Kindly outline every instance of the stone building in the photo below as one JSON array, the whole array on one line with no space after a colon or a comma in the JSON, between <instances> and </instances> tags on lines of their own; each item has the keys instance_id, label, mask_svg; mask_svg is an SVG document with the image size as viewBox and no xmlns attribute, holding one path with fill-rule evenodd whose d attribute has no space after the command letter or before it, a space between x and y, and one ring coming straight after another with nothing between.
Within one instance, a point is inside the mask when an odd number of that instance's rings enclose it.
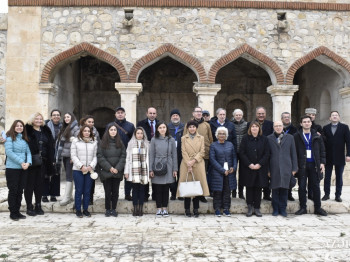
<instances>
[{"instance_id":1,"label":"stone building","mask_svg":"<svg viewBox=\"0 0 350 262\"><path fill-rule=\"evenodd\" d=\"M102 129L114 116L114 107L121 105L126 108L128 120L134 122L144 118L147 107L153 106L158 109L158 118L168 121L171 108L180 108L184 122L190 118L192 109L197 104L213 113L217 107L227 108L229 114L238 107L244 110L247 120L253 120L255 107L261 105L266 106L268 119L278 119L283 111L291 111L295 121L307 106L318 108L317 122L321 124L327 123L330 110L338 110L345 122L350 123L350 5L348 0L297 0L291 1L197 0L74 0L70 1L24 0L9 0L9 15L2 15L0 21L0 108L2 128L8 128L15 118L27 120L32 113L39 111L47 117L51 109L56 108L74 113L78 118L86 114L96 115L96 126Z\"/></svg>"}]
</instances>

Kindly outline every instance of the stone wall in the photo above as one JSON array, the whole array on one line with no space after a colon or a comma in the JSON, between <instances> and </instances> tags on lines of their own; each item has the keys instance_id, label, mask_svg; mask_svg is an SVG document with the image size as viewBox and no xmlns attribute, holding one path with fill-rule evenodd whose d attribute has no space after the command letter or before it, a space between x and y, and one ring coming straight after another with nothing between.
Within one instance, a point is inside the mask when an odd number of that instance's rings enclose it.
<instances>
[{"instance_id":1,"label":"stone wall","mask_svg":"<svg viewBox=\"0 0 350 262\"><path fill-rule=\"evenodd\" d=\"M0 14L0 132L2 132L5 128L5 84L6 64L6 59L7 37L7 14ZM5 168L4 164L5 156L4 148L3 144L0 144L0 170L3 170ZM2 175L1 171L0 171L0 178Z\"/></svg>"},{"instance_id":2,"label":"stone wall","mask_svg":"<svg viewBox=\"0 0 350 262\"><path fill-rule=\"evenodd\" d=\"M207 73L216 60L245 43L267 56L277 63L285 74L295 60L302 57L316 48L323 45L349 61L350 53L349 46L350 20L350 12L291 10L286 10L286 20L288 24L288 31L284 32L277 30L277 10L241 9L187 8L147 8L137 7L134 11L134 25L129 28L122 24L124 17L124 9L116 7L87 7L83 8L43 7L42 16L41 70L50 58L82 42L88 42L118 58L124 65L128 72L137 60L166 43L170 43L198 59Z\"/></svg>"}]
</instances>

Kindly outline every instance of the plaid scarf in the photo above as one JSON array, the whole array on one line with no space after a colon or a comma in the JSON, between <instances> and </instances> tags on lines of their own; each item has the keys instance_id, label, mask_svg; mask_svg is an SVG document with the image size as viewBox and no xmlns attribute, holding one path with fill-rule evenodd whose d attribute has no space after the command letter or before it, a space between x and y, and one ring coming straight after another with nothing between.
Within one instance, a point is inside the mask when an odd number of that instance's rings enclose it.
<instances>
[{"instance_id":1,"label":"plaid scarf","mask_svg":"<svg viewBox=\"0 0 350 262\"><path fill-rule=\"evenodd\" d=\"M143 140L141 144L139 149L138 143L136 140L132 148L132 182L135 183L147 184L149 182L148 177L147 171L146 152L146 151Z\"/></svg>"}]
</instances>

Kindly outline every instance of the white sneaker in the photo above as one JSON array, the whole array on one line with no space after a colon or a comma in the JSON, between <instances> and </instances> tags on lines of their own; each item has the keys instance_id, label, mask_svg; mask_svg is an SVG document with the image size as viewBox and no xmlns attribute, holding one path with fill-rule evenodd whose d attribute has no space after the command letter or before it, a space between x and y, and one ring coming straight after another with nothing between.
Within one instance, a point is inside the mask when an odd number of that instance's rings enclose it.
<instances>
[{"instance_id":1,"label":"white sneaker","mask_svg":"<svg viewBox=\"0 0 350 262\"><path fill-rule=\"evenodd\" d=\"M156 217L158 218L163 216L162 210L157 210Z\"/></svg>"},{"instance_id":2,"label":"white sneaker","mask_svg":"<svg viewBox=\"0 0 350 262\"><path fill-rule=\"evenodd\" d=\"M164 217L168 217L169 215L167 210L163 210L162 214Z\"/></svg>"}]
</instances>

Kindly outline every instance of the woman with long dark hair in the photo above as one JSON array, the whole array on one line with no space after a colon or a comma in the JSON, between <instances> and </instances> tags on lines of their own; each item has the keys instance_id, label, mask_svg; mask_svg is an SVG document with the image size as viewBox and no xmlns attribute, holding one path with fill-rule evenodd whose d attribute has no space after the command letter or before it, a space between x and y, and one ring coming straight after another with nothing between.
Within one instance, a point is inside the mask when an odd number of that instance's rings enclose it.
<instances>
[{"instance_id":1,"label":"woman with long dark hair","mask_svg":"<svg viewBox=\"0 0 350 262\"><path fill-rule=\"evenodd\" d=\"M142 127L137 127L134 132L132 137L128 144L127 151L126 163L124 171L126 180L132 182L133 195L132 196L134 209L133 210L133 216L143 216L143 209L145 189L149 182L149 143L147 139L147 135L145 131Z\"/></svg>"},{"instance_id":2,"label":"woman with long dark hair","mask_svg":"<svg viewBox=\"0 0 350 262\"><path fill-rule=\"evenodd\" d=\"M73 139L71 146L71 158L73 162L73 175L75 187L75 199L76 217L82 218L84 213L84 215L88 217L92 217L88 210L88 208L90 197L91 186L93 179L89 176L94 170L97 163L97 159L96 155L97 151L97 142L94 138L93 132L92 128L84 124L80 129L80 131L77 137ZM83 213L81 211L82 197L83 195Z\"/></svg>"},{"instance_id":3,"label":"woman with long dark hair","mask_svg":"<svg viewBox=\"0 0 350 262\"><path fill-rule=\"evenodd\" d=\"M108 217L110 216L117 217L118 214L116 210L118 198L119 198L119 191L120 181L123 179L126 154L125 148L122 142L118 133L117 125L113 123L108 125L98 148L97 155L98 163L100 167L100 178L103 183L104 188L105 192L105 210L106 208L105 216Z\"/></svg>"},{"instance_id":4,"label":"woman with long dark hair","mask_svg":"<svg viewBox=\"0 0 350 262\"><path fill-rule=\"evenodd\" d=\"M177 174L178 169L177 158L177 151L175 141L170 135L167 125L163 121L157 122L155 135L151 141L149 153L150 171L150 176L155 190L156 202L157 210L156 217L168 217L169 215L167 209L169 198L169 189L171 183L175 182L175 178ZM165 173L161 172L155 172L162 166L166 166L166 170Z\"/></svg>"},{"instance_id":5,"label":"woman with long dark hair","mask_svg":"<svg viewBox=\"0 0 350 262\"><path fill-rule=\"evenodd\" d=\"M32 165L28 169L28 174L27 181L24 192L27 206L27 213L29 216L44 215L41 205L42 196L43 196L44 179L56 174L56 171L54 167L54 155L55 151L54 146L54 140L50 129L44 123L43 115L39 113L34 113L31 117L25 127L28 137L28 142L32 157ZM33 192L35 196L35 208L34 210L32 202Z\"/></svg>"},{"instance_id":6,"label":"woman with long dark hair","mask_svg":"<svg viewBox=\"0 0 350 262\"><path fill-rule=\"evenodd\" d=\"M27 176L27 172L28 168L32 163L31 155L29 147L27 142L28 142L26 131L24 128L24 123L20 120L15 120L12 125L10 129L6 134L5 150L6 156L6 170L5 172L6 176L7 186L9 190L8 195L8 207L10 211L10 218L16 221L20 219L24 219L27 217L20 213L20 209L21 205L23 190L26 182Z\"/></svg>"},{"instance_id":7,"label":"woman with long dark hair","mask_svg":"<svg viewBox=\"0 0 350 262\"><path fill-rule=\"evenodd\" d=\"M79 129L78 123L75 117L72 113L68 112L64 114L64 120L60 131L58 137L56 144L57 151L56 156L56 165L63 163L65 170L66 176L66 180L65 193L62 200L60 202L60 206L64 206L72 201L73 179L72 171L73 167L73 163L71 159L70 148L71 150L71 141L74 137L74 135Z\"/></svg>"}]
</instances>

